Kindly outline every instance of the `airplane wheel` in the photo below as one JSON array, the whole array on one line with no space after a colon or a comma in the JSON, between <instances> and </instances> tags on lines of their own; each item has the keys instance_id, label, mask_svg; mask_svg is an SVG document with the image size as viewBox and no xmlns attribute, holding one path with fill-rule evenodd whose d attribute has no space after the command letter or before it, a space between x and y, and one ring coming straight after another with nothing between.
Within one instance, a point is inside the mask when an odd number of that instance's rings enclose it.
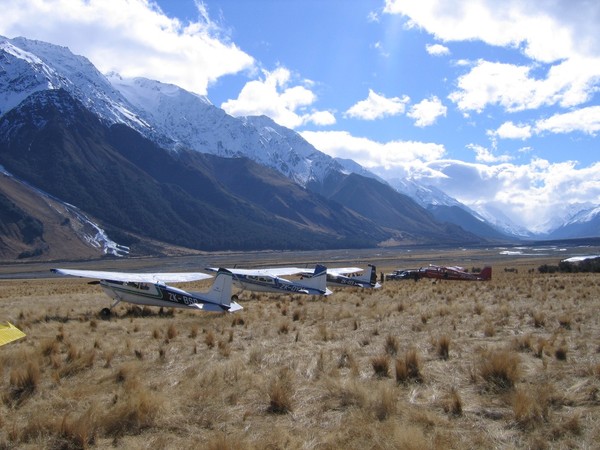
<instances>
[{"instance_id":1,"label":"airplane wheel","mask_svg":"<svg viewBox=\"0 0 600 450\"><path fill-rule=\"evenodd\" d=\"M238 298L238 296L236 295L232 295L231 297L231 301L237 302Z\"/></svg>"},{"instance_id":2,"label":"airplane wheel","mask_svg":"<svg viewBox=\"0 0 600 450\"><path fill-rule=\"evenodd\" d=\"M100 311L100 315L101 319L105 320L109 320L111 316L111 310L108 308L104 308Z\"/></svg>"}]
</instances>

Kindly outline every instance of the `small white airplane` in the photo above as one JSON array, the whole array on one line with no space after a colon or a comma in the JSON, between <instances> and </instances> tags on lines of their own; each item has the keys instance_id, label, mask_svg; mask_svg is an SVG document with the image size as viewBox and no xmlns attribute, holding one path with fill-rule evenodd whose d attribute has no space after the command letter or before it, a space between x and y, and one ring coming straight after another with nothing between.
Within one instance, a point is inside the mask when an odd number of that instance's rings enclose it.
<instances>
[{"instance_id":1,"label":"small white airplane","mask_svg":"<svg viewBox=\"0 0 600 450\"><path fill-rule=\"evenodd\" d=\"M327 284L332 286L345 287L378 288L382 286L377 280L376 266L369 264L370 270L366 270L357 267L339 268L328 268L327 273Z\"/></svg>"},{"instance_id":2,"label":"small white airplane","mask_svg":"<svg viewBox=\"0 0 600 450\"><path fill-rule=\"evenodd\" d=\"M115 300L111 307L102 309L101 313L102 317L109 317L113 308L122 301L140 305L183 308L214 312L233 312L243 309L239 304L232 300L232 273L225 269L218 269L217 274L211 288L208 292L190 292L166 285L166 283L177 282L186 282L211 278L212 276L201 272L191 273L132 273L88 270L60 269L50 269L57 274L96 279L92 284L99 283L107 295Z\"/></svg>"},{"instance_id":3,"label":"small white airplane","mask_svg":"<svg viewBox=\"0 0 600 450\"><path fill-rule=\"evenodd\" d=\"M243 290L278 293L294 293L310 295L329 295L333 292L326 287L327 269L324 265L316 265L314 272L309 272L305 269L292 267L254 269L243 269L231 268L225 269L233 273L233 283ZM282 276L301 275L310 273L308 277L293 281L282 278ZM206 270L217 271L217 268L206 268Z\"/></svg>"}]
</instances>

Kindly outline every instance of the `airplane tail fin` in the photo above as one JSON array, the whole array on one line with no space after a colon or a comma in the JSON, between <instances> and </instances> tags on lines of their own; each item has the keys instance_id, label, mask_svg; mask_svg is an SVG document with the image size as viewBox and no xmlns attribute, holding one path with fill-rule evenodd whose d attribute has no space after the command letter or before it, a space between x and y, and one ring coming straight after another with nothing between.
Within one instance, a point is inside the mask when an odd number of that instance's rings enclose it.
<instances>
[{"instance_id":1,"label":"airplane tail fin","mask_svg":"<svg viewBox=\"0 0 600 450\"><path fill-rule=\"evenodd\" d=\"M370 270L365 270L361 276L354 278L357 280L365 283L369 283L371 287L375 287L377 288L382 286L377 282L377 270L375 265L369 264Z\"/></svg>"},{"instance_id":2,"label":"airplane tail fin","mask_svg":"<svg viewBox=\"0 0 600 450\"><path fill-rule=\"evenodd\" d=\"M488 281L486 280L491 280L492 276L492 268L491 266L487 266L483 268L479 274L482 280Z\"/></svg>"},{"instance_id":3,"label":"airplane tail fin","mask_svg":"<svg viewBox=\"0 0 600 450\"><path fill-rule=\"evenodd\" d=\"M304 286L320 290L325 294L323 295L328 295L332 292L326 287L327 272L327 268L323 265L317 264L315 268L314 273L309 277L304 279L302 283Z\"/></svg>"},{"instance_id":4,"label":"airplane tail fin","mask_svg":"<svg viewBox=\"0 0 600 450\"><path fill-rule=\"evenodd\" d=\"M209 303L203 305L203 310L217 311L221 312L225 311L234 312L244 308L234 301L231 301L232 293L232 273L228 270L220 267L211 288L204 296Z\"/></svg>"}]
</instances>

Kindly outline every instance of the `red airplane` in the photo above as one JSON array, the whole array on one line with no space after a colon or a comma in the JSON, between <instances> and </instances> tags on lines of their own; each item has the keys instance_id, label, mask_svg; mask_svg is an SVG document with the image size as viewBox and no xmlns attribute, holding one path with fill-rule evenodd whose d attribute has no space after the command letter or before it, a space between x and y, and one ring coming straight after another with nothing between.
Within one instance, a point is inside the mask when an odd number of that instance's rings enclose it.
<instances>
[{"instance_id":1,"label":"red airplane","mask_svg":"<svg viewBox=\"0 0 600 450\"><path fill-rule=\"evenodd\" d=\"M492 268L489 266L484 267L479 273L469 273L464 268L455 266L448 267L431 265L428 267L419 269L419 276L423 278L428 278L452 280L479 281L484 281L491 280L492 274Z\"/></svg>"}]
</instances>

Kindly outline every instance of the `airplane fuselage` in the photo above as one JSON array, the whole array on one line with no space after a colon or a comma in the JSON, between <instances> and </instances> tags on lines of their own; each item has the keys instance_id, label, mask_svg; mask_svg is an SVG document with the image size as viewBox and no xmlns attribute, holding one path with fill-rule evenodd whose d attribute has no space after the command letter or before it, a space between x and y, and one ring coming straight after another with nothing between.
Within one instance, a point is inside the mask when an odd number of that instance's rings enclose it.
<instances>
[{"instance_id":1,"label":"airplane fuselage","mask_svg":"<svg viewBox=\"0 0 600 450\"><path fill-rule=\"evenodd\" d=\"M120 282L122 281L101 280L100 285L108 296L114 299L140 305L156 306L172 308L173 307L182 308L215 310L211 306L220 306L212 303L208 309L205 300L193 294L186 291L159 283ZM216 310L227 311L227 308L220 307Z\"/></svg>"},{"instance_id":2,"label":"airplane fuselage","mask_svg":"<svg viewBox=\"0 0 600 450\"><path fill-rule=\"evenodd\" d=\"M431 266L425 269L421 269L419 275L422 277L437 279L450 280L477 281L488 281L491 277L491 268L485 268L486 272L476 273L470 273L446 267Z\"/></svg>"},{"instance_id":3,"label":"airplane fuselage","mask_svg":"<svg viewBox=\"0 0 600 450\"><path fill-rule=\"evenodd\" d=\"M330 286L351 287L370 288L374 286L369 282L358 279L358 277L336 276L328 274L327 277L327 282Z\"/></svg>"},{"instance_id":4,"label":"airplane fuselage","mask_svg":"<svg viewBox=\"0 0 600 450\"><path fill-rule=\"evenodd\" d=\"M298 293L312 295L326 295L325 291L311 287L302 285L301 283L293 282L277 277L261 275L244 275L236 274L233 279L234 285L235 285L244 290L248 290L262 292L279 293L283 292L292 293Z\"/></svg>"}]
</instances>

